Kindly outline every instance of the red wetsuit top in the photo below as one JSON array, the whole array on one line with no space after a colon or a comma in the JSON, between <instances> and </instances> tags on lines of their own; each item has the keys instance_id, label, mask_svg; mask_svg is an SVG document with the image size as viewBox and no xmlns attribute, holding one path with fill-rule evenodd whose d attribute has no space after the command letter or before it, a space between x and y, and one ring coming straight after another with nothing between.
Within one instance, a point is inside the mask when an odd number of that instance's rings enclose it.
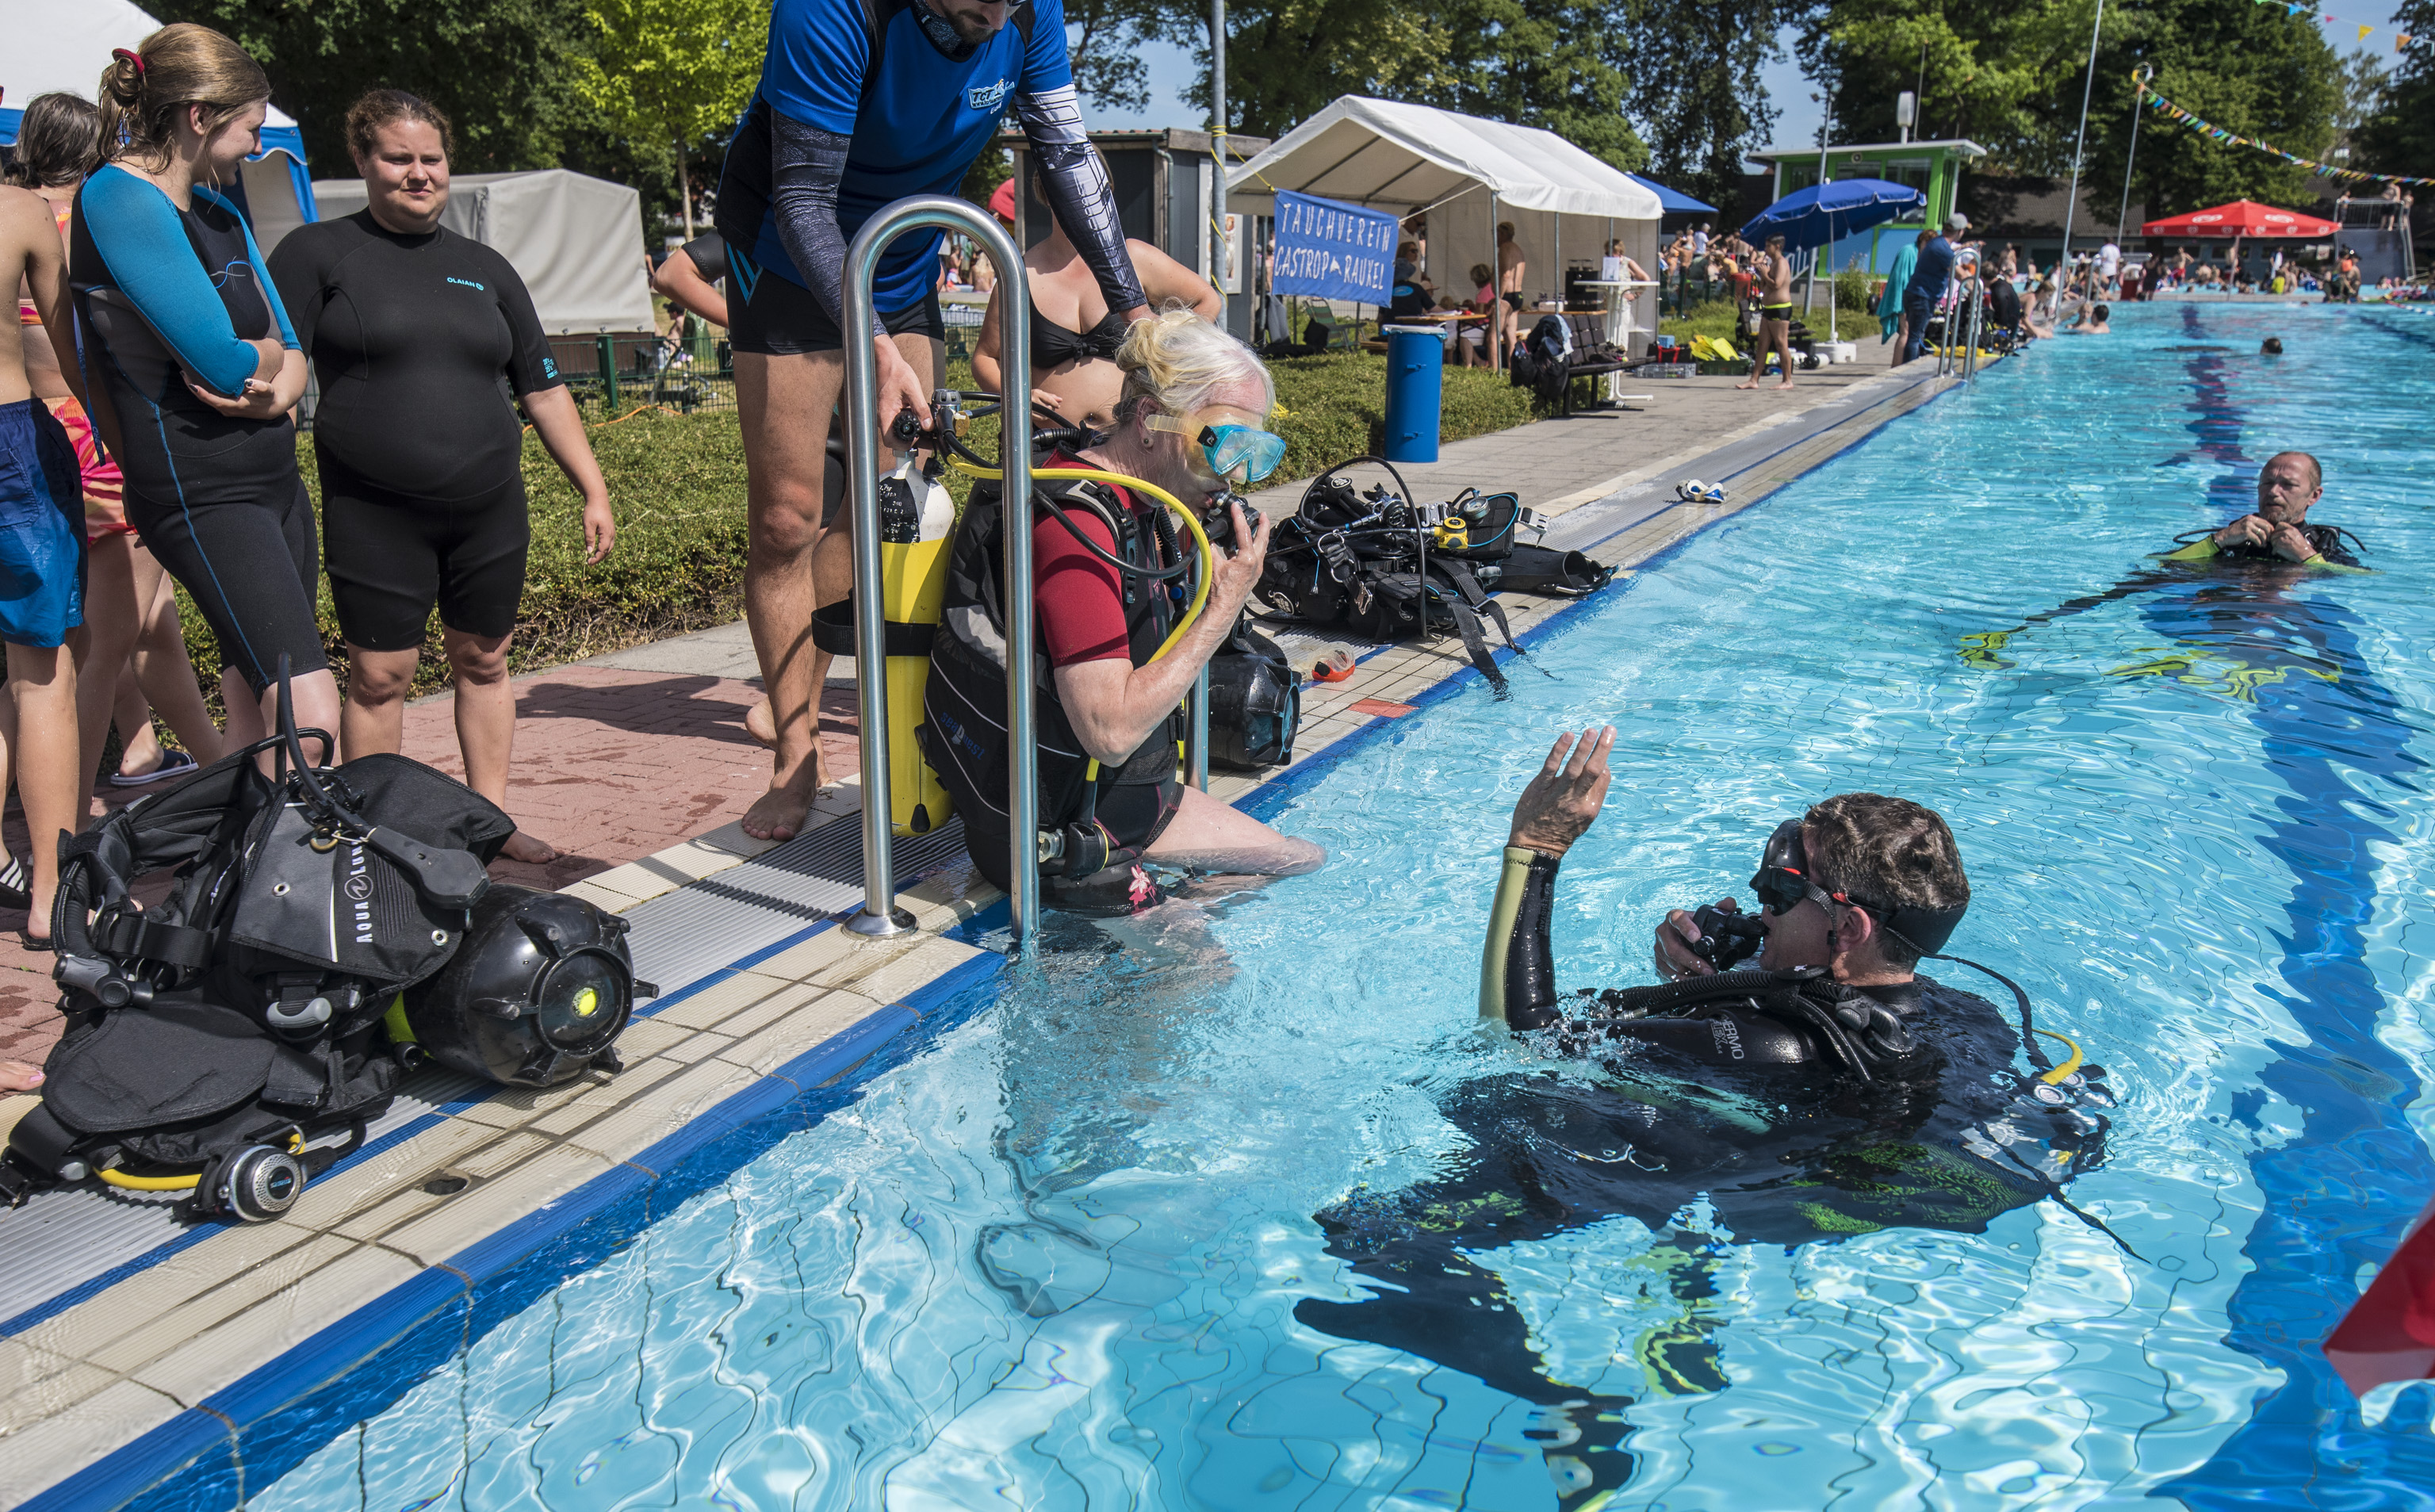
<instances>
[{"instance_id":1,"label":"red wetsuit top","mask_svg":"<svg viewBox=\"0 0 2435 1512\"><path fill-rule=\"evenodd\" d=\"M1087 550L1065 526L1044 510L1035 523L1033 541L1038 633L1053 668L1101 660L1129 659L1131 649L1121 574ZM1103 549L1114 555L1115 542L1103 521L1086 509L1066 509L1066 517ZM1148 512L1131 490L1106 486L1121 504L1148 522ZM1042 463L1042 467L1088 467L1094 465L1059 452ZM1162 592L1165 585L1144 585L1148 592Z\"/></svg>"}]
</instances>

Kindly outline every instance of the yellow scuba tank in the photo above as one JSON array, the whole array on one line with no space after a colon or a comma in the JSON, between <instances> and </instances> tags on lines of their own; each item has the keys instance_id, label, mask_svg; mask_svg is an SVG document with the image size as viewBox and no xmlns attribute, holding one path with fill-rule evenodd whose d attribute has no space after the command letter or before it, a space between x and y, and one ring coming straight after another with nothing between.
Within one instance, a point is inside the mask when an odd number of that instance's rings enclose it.
<instances>
[{"instance_id":1,"label":"yellow scuba tank","mask_svg":"<svg viewBox=\"0 0 2435 1512\"><path fill-rule=\"evenodd\" d=\"M879 480L879 551L887 650L884 672L889 742L891 822L897 835L920 835L941 827L954 813L951 799L924 760L917 735L930 667L930 643L942 617L950 550L957 515L953 499L935 475L914 466L909 454ZM814 644L835 655L856 655L853 603L850 599L820 607L813 621ZM832 486L844 487L841 467L831 477Z\"/></svg>"},{"instance_id":2,"label":"yellow scuba tank","mask_svg":"<svg viewBox=\"0 0 2435 1512\"><path fill-rule=\"evenodd\" d=\"M900 624L934 632L942 616L950 548L957 516L953 498L938 480L914 468L909 455L880 482L881 541L879 547L885 612L892 644ZM930 663L926 633L920 651L899 655L891 644L886 669L892 825L898 835L924 834L943 824L952 814L951 798L926 762L916 731L921 723Z\"/></svg>"}]
</instances>

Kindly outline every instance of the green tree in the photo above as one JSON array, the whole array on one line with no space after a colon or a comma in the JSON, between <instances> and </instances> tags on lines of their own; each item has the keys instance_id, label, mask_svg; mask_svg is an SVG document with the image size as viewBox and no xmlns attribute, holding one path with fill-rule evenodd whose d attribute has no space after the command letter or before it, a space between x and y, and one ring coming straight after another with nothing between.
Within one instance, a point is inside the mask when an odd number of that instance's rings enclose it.
<instances>
[{"instance_id":1,"label":"green tree","mask_svg":"<svg viewBox=\"0 0 2435 1512\"><path fill-rule=\"evenodd\" d=\"M1632 0L1615 33L1625 39L1619 61L1632 81L1628 109L1649 145L1649 172L1659 180L1730 210L1743 175L1743 153L1765 145L1777 116L1759 79L1760 71L1777 52L1775 40L1785 15L1772 4L1738 9L1705 0Z\"/></svg>"},{"instance_id":2,"label":"green tree","mask_svg":"<svg viewBox=\"0 0 2435 1512\"><path fill-rule=\"evenodd\" d=\"M2407 0L2393 14L2393 26L2412 40L2381 90L2375 109L2353 133L2354 165L2372 171L2423 177L2435 176L2435 0Z\"/></svg>"},{"instance_id":3,"label":"green tree","mask_svg":"<svg viewBox=\"0 0 2435 1512\"><path fill-rule=\"evenodd\" d=\"M696 145L725 133L741 113L757 85L769 23L767 0L591 0L585 14L595 32L592 50L574 59L574 88L608 130L632 144L639 157L666 151L674 166L686 237L694 236L693 190L688 165Z\"/></svg>"}]
</instances>

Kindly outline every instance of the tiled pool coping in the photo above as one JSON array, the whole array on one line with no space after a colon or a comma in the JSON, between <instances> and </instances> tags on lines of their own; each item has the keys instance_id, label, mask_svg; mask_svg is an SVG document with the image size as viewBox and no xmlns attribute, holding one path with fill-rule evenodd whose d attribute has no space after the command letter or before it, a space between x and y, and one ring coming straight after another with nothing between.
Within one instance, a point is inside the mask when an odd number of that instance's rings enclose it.
<instances>
[{"instance_id":1,"label":"tiled pool coping","mask_svg":"<svg viewBox=\"0 0 2435 1512\"><path fill-rule=\"evenodd\" d=\"M894 940L863 940L820 919L676 987L626 1032L627 1071L541 1092L512 1091L446 1105L374 1154L323 1177L280 1223L221 1229L163 1246L121 1277L66 1305L25 1314L0 1347L0 1508L233 1507L564 1279L597 1263L654 1219L796 1129L809 1125L982 1003L1006 958L973 942L1004 923L1003 897L958 866L905 893L922 932ZM1856 443L1944 389L1920 369L1855 386L1835 402L1695 455L1658 459L1560 512L1545 541L1635 569ZM1455 694L1477 676L1454 645L1390 646L1365 655L1350 681L1306 688L1298 759L1269 779L1217 779L1218 796L1262 813L1356 754L1393 718L1355 710L1365 698L1420 706ZM701 884L765 850L730 832L702 837L570 887L619 912ZM1505 600L1518 639L1537 640L1578 605L1514 594ZM1726 486L1726 505L1687 505L1672 499L1672 482L1693 474ZM822 800L818 816L850 822L856 796L850 787ZM442 1174L469 1181L444 1197L422 1190Z\"/></svg>"}]
</instances>

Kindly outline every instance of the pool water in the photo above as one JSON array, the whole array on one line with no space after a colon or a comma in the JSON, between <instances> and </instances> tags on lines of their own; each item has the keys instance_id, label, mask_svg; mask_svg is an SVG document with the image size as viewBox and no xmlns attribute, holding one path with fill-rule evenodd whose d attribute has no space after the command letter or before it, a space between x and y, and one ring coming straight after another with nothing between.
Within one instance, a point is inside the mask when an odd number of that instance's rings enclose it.
<instances>
[{"instance_id":1,"label":"pool water","mask_svg":"<svg viewBox=\"0 0 2435 1512\"><path fill-rule=\"evenodd\" d=\"M2434 1390L2413 1386L2354 1402L2316 1349L2435 1188L2426 1135L2429 860L2426 734L2435 681L2435 614L2417 569L2435 320L2392 310L2148 305L2117 313L2115 336L2043 342L1678 550L1544 635L1503 701L1474 679L1269 804L1273 821L1334 853L1323 872L1157 924L1059 925L1060 950L979 989L970 1017L815 1126L789 1136L480 1340L250 1502L254 1508L977 1507L1904 1508L2435 1504ZM1405 1299L1356 1281L1313 1215L1446 1170L1464 1140L1441 1108L1528 1053L1473 1029L1479 939L1511 800L1557 730L1597 719L1621 728L1607 811L1563 868L1555 930L1560 976L1578 985L1649 982L1649 929L1661 911L1740 890L1773 823L1827 793L1865 788L1922 800L1952 821L1976 897L1953 948L2010 972L2107 1070L2118 1102L2103 1162L2067 1189L2120 1243L2051 1200L2006 1212L1977 1234L1895 1228L1787 1248L1738 1243L1695 1202L1661 1229L1621 1215L1449 1260L1511 1347L1475 1373L1308 1326L1296 1307L1390 1319ZM2171 537L2236 513L2263 459L2286 447L2316 452L2330 484L2313 518L2358 534L2376 576L2137 577Z\"/></svg>"}]
</instances>

